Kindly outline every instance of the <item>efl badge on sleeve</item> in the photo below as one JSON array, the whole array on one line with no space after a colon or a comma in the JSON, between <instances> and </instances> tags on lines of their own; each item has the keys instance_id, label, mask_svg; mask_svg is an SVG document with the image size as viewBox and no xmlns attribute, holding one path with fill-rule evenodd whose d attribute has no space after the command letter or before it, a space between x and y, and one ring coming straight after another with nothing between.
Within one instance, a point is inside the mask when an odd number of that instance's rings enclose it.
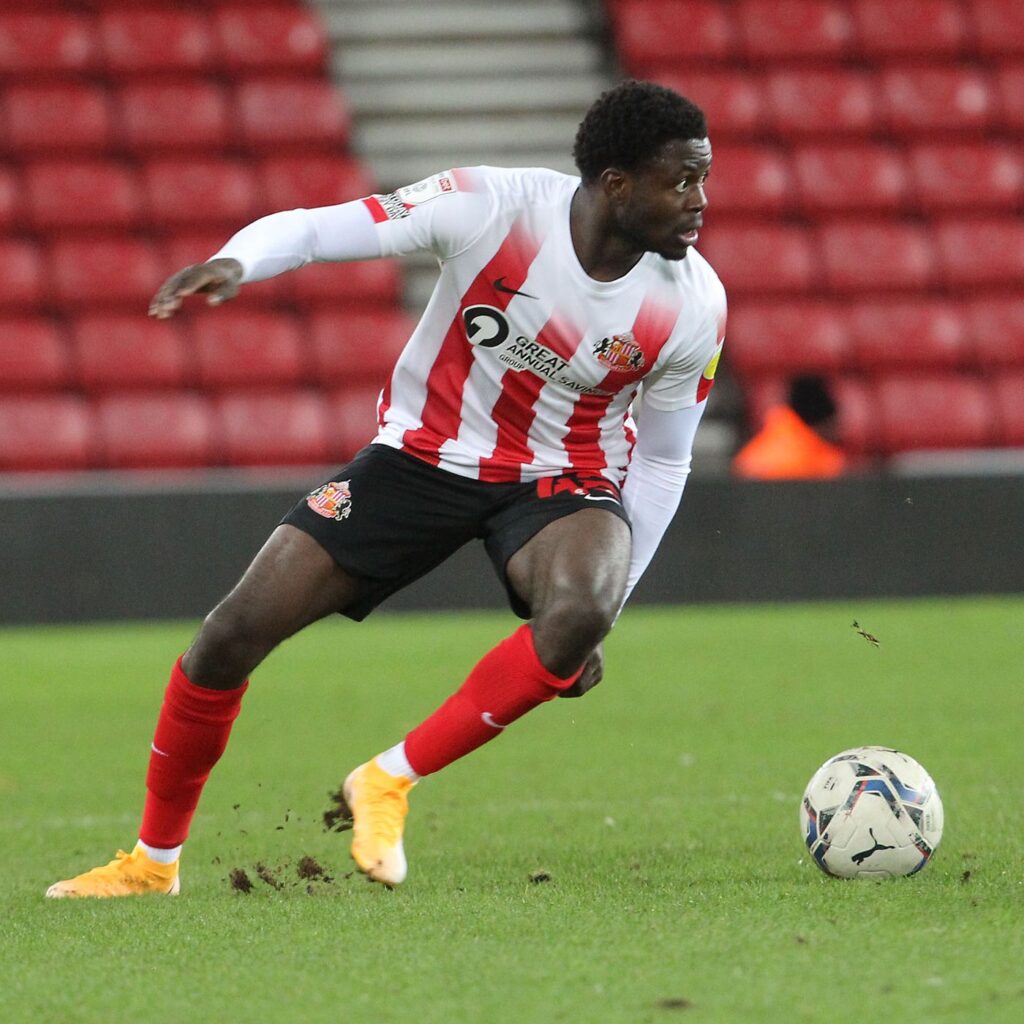
<instances>
[{"instance_id":1,"label":"efl badge on sleeve","mask_svg":"<svg viewBox=\"0 0 1024 1024\"><path fill-rule=\"evenodd\" d=\"M326 518L340 521L346 519L350 515L352 506L352 498L348 480L341 482L328 482L310 494L307 498L307 504L314 512Z\"/></svg>"}]
</instances>

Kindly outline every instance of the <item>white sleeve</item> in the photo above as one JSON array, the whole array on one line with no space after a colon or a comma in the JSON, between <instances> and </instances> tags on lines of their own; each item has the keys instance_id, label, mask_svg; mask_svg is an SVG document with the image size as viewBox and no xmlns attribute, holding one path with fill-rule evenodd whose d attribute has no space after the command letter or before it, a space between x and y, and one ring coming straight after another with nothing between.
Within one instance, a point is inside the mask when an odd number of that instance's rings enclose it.
<instances>
[{"instance_id":1,"label":"white sleeve","mask_svg":"<svg viewBox=\"0 0 1024 1024\"><path fill-rule=\"evenodd\" d=\"M300 209L277 213L262 218L240 230L211 258L234 258L243 266L242 283L260 281L300 267L308 263L371 259L382 255L381 245L372 216L362 200L310 210Z\"/></svg>"},{"instance_id":2,"label":"white sleeve","mask_svg":"<svg viewBox=\"0 0 1024 1024\"><path fill-rule=\"evenodd\" d=\"M666 411L642 402L637 421L637 441L622 491L623 503L632 523L632 550L624 604L653 557L668 526L677 511L690 469L695 434L707 403L706 399L693 406Z\"/></svg>"},{"instance_id":3,"label":"white sleeve","mask_svg":"<svg viewBox=\"0 0 1024 1024\"><path fill-rule=\"evenodd\" d=\"M269 215L240 230L212 258L234 258L243 266L242 283L260 281L313 262L341 262L428 251L443 261L470 247L484 232L494 205L485 168L472 168L442 172L386 195L376 194L359 200L321 208L295 210Z\"/></svg>"}]
</instances>

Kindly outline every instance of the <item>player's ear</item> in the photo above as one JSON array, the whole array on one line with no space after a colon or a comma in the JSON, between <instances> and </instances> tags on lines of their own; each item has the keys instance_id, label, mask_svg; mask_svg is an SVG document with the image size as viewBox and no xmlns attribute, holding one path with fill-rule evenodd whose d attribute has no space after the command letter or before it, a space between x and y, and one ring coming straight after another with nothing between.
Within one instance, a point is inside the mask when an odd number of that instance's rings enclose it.
<instances>
[{"instance_id":1,"label":"player's ear","mask_svg":"<svg viewBox=\"0 0 1024 1024\"><path fill-rule=\"evenodd\" d=\"M598 180L602 190L609 201L616 205L620 205L628 199L631 189L631 180L628 174L616 168L607 168L601 174Z\"/></svg>"}]
</instances>

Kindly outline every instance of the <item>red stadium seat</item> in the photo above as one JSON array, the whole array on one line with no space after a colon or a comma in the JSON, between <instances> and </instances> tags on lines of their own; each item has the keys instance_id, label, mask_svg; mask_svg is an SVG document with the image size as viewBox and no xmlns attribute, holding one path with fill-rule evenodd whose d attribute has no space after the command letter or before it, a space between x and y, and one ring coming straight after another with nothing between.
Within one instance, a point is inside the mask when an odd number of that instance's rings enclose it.
<instances>
[{"instance_id":1,"label":"red stadium seat","mask_svg":"<svg viewBox=\"0 0 1024 1024\"><path fill-rule=\"evenodd\" d=\"M107 160L73 161L64 160L33 163L26 168L24 177L28 221L40 232L54 232L76 228L99 228L120 229L135 225L141 214L141 196L134 173L123 164Z\"/></svg>"},{"instance_id":2,"label":"red stadium seat","mask_svg":"<svg viewBox=\"0 0 1024 1024\"><path fill-rule=\"evenodd\" d=\"M780 151L766 147L742 147L716 146L714 156L714 166L707 184L707 194L715 215L735 212L749 214L778 215L790 205L791 181L787 162Z\"/></svg>"},{"instance_id":3,"label":"red stadium seat","mask_svg":"<svg viewBox=\"0 0 1024 1024\"><path fill-rule=\"evenodd\" d=\"M20 221L23 215L21 206L20 183L14 171L7 167L0 165L0 232L8 231Z\"/></svg>"},{"instance_id":4,"label":"red stadium seat","mask_svg":"<svg viewBox=\"0 0 1024 1024\"><path fill-rule=\"evenodd\" d=\"M149 216L154 223L161 225L182 225L223 224L237 230L263 211L258 209L254 176L246 163L239 161L176 158L152 160L143 167L142 174L148 201Z\"/></svg>"},{"instance_id":5,"label":"red stadium seat","mask_svg":"<svg viewBox=\"0 0 1024 1024\"><path fill-rule=\"evenodd\" d=\"M860 144L804 146L794 152L793 163L801 207L810 215L839 211L896 211L905 205L909 192L907 171L899 151L890 147L865 143Z\"/></svg>"},{"instance_id":6,"label":"red stadium seat","mask_svg":"<svg viewBox=\"0 0 1024 1024\"><path fill-rule=\"evenodd\" d=\"M664 68L655 75L658 82L690 98L700 106L706 114L710 130L715 140L732 136L756 137L763 134L767 115L763 83L754 74L732 71L691 71L685 68Z\"/></svg>"},{"instance_id":7,"label":"red stadium seat","mask_svg":"<svg viewBox=\"0 0 1024 1024\"><path fill-rule=\"evenodd\" d=\"M104 313L84 314L72 322L72 335L79 384L91 391L156 387L177 388L189 383L194 377L180 324L173 321L157 321L146 316L144 310L132 314Z\"/></svg>"},{"instance_id":8,"label":"red stadium seat","mask_svg":"<svg viewBox=\"0 0 1024 1024\"><path fill-rule=\"evenodd\" d=\"M1024 370L1017 370L996 377L992 384L991 390L1001 443L1017 447L1024 447Z\"/></svg>"},{"instance_id":9,"label":"red stadium seat","mask_svg":"<svg viewBox=\"0 0 1024 1024\"><path fill-rule=\"evenodd\" d=\"M927 232L921 226L883 221L872 223L859 222L824 224L820 230L820 244L827 281L833 290L842 292L870 290L922 290L932 285L935 273L933 252Z\"/></svg>"},{"instance_id":10,"label":"red stadium seat","mask_svg":"<svg viewBox=\"0 0 1024 1024\"><path fill-rule=\"evenodd\" d=\"M377 405L380 393L376 387L357 386L338 389L328 396L328 413L329 417L328 442L331 448L331 461L340 464L350 461L357 452L371 442L377 431Z\"/></svg>"},{"instance_id":11,"label":"red stadium seat","mask_svg":"<svg viewBox=\"0 0 1024 1024\"><path fill-rule=\"evenodd\" d=\"M779 134L786 136L823 135L831 137L838 134L867 135L877 129L877 103L873 77L866 72L846 70L781 70L769 74L767 81L767 97L771 123Z\"/></svg>"},{"instance_id":12,"label":"red stadium seat","mask_svg":"<svg viewBox=\"0 0 1024 1024\"><path fill-rule=\"evenodd\" d=\"M300 304L317 306L356 305L361 307L369 303L393 305L399 301L401 280L397 262L388 258L368 261L307 265L295 272L280 278L282 294L293 296Z\"/></svg>"},{"instance_id":13,"label":"red stadium seat","mask_svg":"<svg viewBox=\"0 0 1024 1024\"><path fill-rule=\"evenodd\" d=\"M260 161L257 171L266 205L273 210L283 210L328 206L364 197L374 192L374 185L367 168L352 157L301 156L271 157Z\"/></svg>"},{"instance_id":14,"label":"red stadium seat","mask_svg":"<svg viewBox=\"0 0 1024 1024\"><path fill-rule=\"evenodd\" d=\"M21 309L37 306L44 299L47 289L42 255L36 243L25 240L0 238L0 264L3 268L3 285L0 289L0 309Z\"/></svg>"},{"instance_id":15,"label":"red stadium seat","mask_svg":"<svg viewBox=\"0 0 1024 1024\"><path fill-rule=\"evenodd\" d=\"M168 5L161 8L134 10L116 8L100 12L97 22L97 30L105 67L116 76L137 73L170 72L192 74L216 67L216 54L212 30L206 17L197 11L176 9Z\"/></svg>"},{"instance_id":16,"label":"red stadium seat","mask_svg":"<svg viewBox=\"0 0 1024 1024\"><path fill-rule=\"evenodd\" d=\"M837 409L837 435L843 449L850 455L858 456L876 453L880 446L880 434L877 409L877 400L874 390L864 381L856 378L842 377L832 382L833 395Z\"/></svg>"},{"instance_id":17,"label":"red stadium seat","mask_svg":"<svg viewBox=\"0 0 1024 1024\"><path fill-rule=\"evenodd\" d=\"M691 65L704 61L728 59L735 53L736 32L732 22L729 5L709 0L693 0L683 7L675 0L617 0L611 11L620 56L628 72L638 75L649 73L654 66Z\"/></svg>"},{"instance_id":18,"label":"red stadium seat","mask_svg":"<svg viewBox=\"0 0 1024 1024\"><path fill-rule=\"evenodd\" d=\"M852 11L861 50L867 59L886 58L896 56L930 56L939 57L958 55L965 47L968 30L967 21L958 0L928 0L927 4L916 0L853 0Z\"/></svg>"},{"instance_id":19,"label":"red stadium seat","mask_svg":"<svg viewBox=\"0 0 1024 1024\"><path fill-rule=\"evenodd\" d=\"M299 384L306 374L306 362L302 336L295 320L284 314L225 308L209 314L195 316L189 328L197 359L201 384L208 389Z\"/></svg>"},{"instance_id":20,"label":"red stadium seat","mask_svg":"<svg viewBox=\"0 0 1024 1024\"><path fill-rule=\"evenodd\" d=\"M220 250L234 232L233 228L241 228L241 224L201 232L189 231L176 234L165 243L163 264L165 277L187 266L206 261ZM245 284L228 308L233 309L239 306L255 306L264 307L278 304L290 293L288 289L295 275L285 274L268 280ZM199 297L185 304L184 309L187 314L206 309L205 298Z\"/></svg>"},{"instance_id":21,"label":"red stadium seat","mask_svg":"<svg viewBox=\"0 0 1024 1024\"><path fill-rule=\"evenodd\" d=\"M18 154L77 152L101 152L108 148L113 136L107 92L98 86L73 83L27 86L12 86L0 94L0 104L6 111L7 145Z\"/></svg>"},{"instance_id":22,"label":"red stadium seat","mask_svg":"<svg viewBox=\"0 0 1024 1024\"><path fill-rule=\"evenodd\" d=\"M965 220L946 221L936 226L937 246L943 281L950 287L1005 285L1018 288L1024 277L1024 222L1017 220Z\"/></svg>"},{"instance_id":23,"label":"red stadium seat","mask_svg":"<svg viewBox=\"0 0 1024 1024\"><path fill-rule=\"evenodd\" d=\"M221 396L215 403L226 460L231 465L321 464L329 461L333 452L326 402L319 394L307 391L240 393Z\"/></svg>"},{"instance_id":24,"label":"red stadium seat","mask_svg":"<svg viewBox=\"0 0 1024 1024\"><path fill-rule=\"evenodd\" d=\"M888 126L895 133L937 133L944 139L953 131L983 131L996 120L996 97L990 78L985 72L972 68L943 67L939 68L895 68L884 71L880 79L883 105Z\"/></svg>"},{"instance_id":25,"label":"red stadium seat","mask_svg":"<svg viewBox=\"0 0 1024 1024\"><path fill-rule=\"evenodd\" d=\"M910 153L910 164L915 182L915 198L925 210L994 209L1016 210L1024 197L1024 159L1012 146L1000 144L953 144L946 142L940 144L916 146Z\"/></svg>"},{"instance_id":26,"label":"red stadium seat","mask_svg":"<svg viewBox=\"0 0 1024 1024\"><path fill-rule=\"evenodd\" d=\"M67 345L53 321L40 318L2 318L0 322L0 390L18 391L35 390L52 390L65 386L70 378L70 360Z\"/></svg>"},{"instance_id":27,"label":"red stadium seat","mask_svg":"<svg viewBox=\"0 0 1024 1024\"><path fill-rule=\"evenodd\" d=\"M1024 368L1024 297L1018 294L1010 297L987 296L972 302L967 311L970 344L978 367L984 371L1001 367L1015 367Z\"/></svg>"},{"instance_id":28,"label":"red stadium seat","mask_svg":"<svg viewBox=\"0 0 1024 1024\"><path fill-rule=\"evenodd\" d=\"M164 279L163 268L152 245L134 238L59 239L50 246L50 275L56 297L59 301L70 306L103 306L128 304L141 312L147 308L150 299Z\"/></svg>"},{"instance_id":29,"label":"red stadium seat","mask_svg":"<svg viewBox=\"0 0 1024 1024\"><path fill-rule=\"evenodd\" d=\"M20 79L27 75L38 74L53 75L88 72L94 68L96 53L96 45L92 23L88 18L75 14L59 12L5 12L0 15L0 76L16 76Z\"/></svg>"},{"instance_id":30,"label":"red stadium seat","mask_svg":"<svg viewBox=\"0 0 1024 1024\"><path fill-rule=\"evenodd\" d=\"M852 23L846 5L838 0L739 0L736 10L746 55L750 61L772 60L810 57L830 60L841 59L849 53L854 36Z\"/></svg>"},{"instance_id":31,"label":"red stadium seat","mask_svg":"<svg viewBox=\"0 0 1024 1024\"><path fill-rule=\"evenodd\" d=\"M998 126L1006 130L1017 131L1024 130L1024 64L1008 64L998 69L996 76L999 98L999 111Z\"/></svg>"},{"instance_id":32,"label":"red stadium seat","mask_svg":"<svg viewBox=\"0 0 1024 1024\"><path fill-rule=\"evenodd\" d=\"M846 364L849 345L848 330L844 316L835 307L813 302L787 301L783 303L758 304L742 303L730 313L728 339L728 364L737 374L744 376L770 373L781 374L808 372L831 374L839 372Z\"/></svg>"},{"instance_id":33,"label":"red stadium seat","mask_svg":"<svg viewBox=\"0 0 1024 1024\"><path fill-rule=\"evenodd\" d=\"M748 226L716 225L705 230L699 248L716 269L729 292L800 292L808 290L815 282L817 261L810 234L802 228L787 225L769 226L752 225Z\"/></svg>"},{"instance_id":34,"label":"red stadium seat","mask_svg":"<svg viewBox=\"0 0 1024 1024\"><path fill-rule=\"evenodd\" d=\"M147 82L127 85L117 94L118 132L121 143L129 149L141 151L168 149L179 151L186 149L221 149L231 140L231 123L226 93L221 85L208 81L194 80L189 82L157 83Z\"/></svg>"},{"instance_id":35,"label":"red stadium seat","mask_svg":"<svg viewBox=\"0 0 1024 1024\"><path fill-rule=\"evenodd\" d=\"M223 7L214 12L213 21L219 37L222 64L232 73L271 70L305 70L319 72L324 70L326 57L326 38L321 19L312 11L303 9L302 5L258 6L250 4Z\"/></svg>"},{"instance_id":36,"label":"red stadium seat","mask_svg":"<svg viewBox=\"0 0 1024 1024\"><path fill-rule=\"evenodd\" d=\"M316 80L275 79L242 82L237 89L237 103L240 131L245 142L255 148L270 148L286 145L319 146L339 150L347 140L350 127L349 113L339 93L330 82Z\"/></svg>"},{"instance_id":37,"label":"red stadium seat","mask_svg":"<svg viewBox=\"0 0 1024 1024\"><path fill-rule=\"evenodd\" d=\"M1024 54L1024 12L1018 0L976 0L970 5L975 35L975 45L980 52L988 54Z\"/></svg>"},{"instance_id":38,"label":"red stadium seat","mask_svg":"<svg viewBox=\"0 0 1024 1024\"><path fill-rule=\"evenodd\" d=\"M992 406L981 380L959 374L908 377L888 376L877 383L878 409L882 447L889 452L922 449L977 448L992 444L997 436Z\"/></svg>"},{"instance_id":39,"label":"red stadium seat","mask_svg":"<svg viewBox=\"0 0 1024 1024\"><path fill-rule=\"evenodd\" d=\"M91 421L88 407L83 399L66 395L10 396L0 403L0 470L58 470L87 468L93 460Z\"/></svg>"},{"instance_id":40,"label":"red stadium seat","mask_svg":"<svg viewBox=\"0 0 1024 1024\"><path fill-rule=\"evenodd\" d=\"M392 311L373 313L325 311L312 314L309 321L309 333L318 382L326 385L345 384L371 384L379 388L384 386L416 323L404 313Z\"/></svg>"},{"instance_id":41,"label":"red stadium seat","mask_svg":"<svg viewBox=\"0 0 1024 1024\"><path fill-rule=\"evenodd\" d=\"M966 321L959 304L937 300L912 300L884 303L871 302L854 305L846 314L852 340L855 361L863 370L876 373L897 369L929 368L934 369L949 369L969 362Z\"/></svg>"},{"instance_id":42,"label":"red stadium seat","mask_svg":"<svg viewBox=\"0 0 1024 1024\"><path fill-rule=\"evenodd\" d=\"M186 393L128 393L112 394L98 399L95 405L96 434L99 459L107 468L160 468L205 466L216 460L212 413L206 397Z\"/></svg>"}]
</instances>

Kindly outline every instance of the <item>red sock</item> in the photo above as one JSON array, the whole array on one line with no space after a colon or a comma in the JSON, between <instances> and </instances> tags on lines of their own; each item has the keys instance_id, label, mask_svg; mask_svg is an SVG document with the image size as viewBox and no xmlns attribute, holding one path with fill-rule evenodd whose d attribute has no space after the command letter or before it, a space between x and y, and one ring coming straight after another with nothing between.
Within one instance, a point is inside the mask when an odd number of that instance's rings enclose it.
<instances>
[{"instance_id":1,"label":"red sock","mask_svg":"<svg viewBox=\"0 0 1024 1024\"><path fill-rule=\"evenodd\" d=\"M204 785L212 769L225 749L232 725L240 710L240 702L249 682L230 690L208 689L194 685L183 673L180 657L173 667L156 728L146 781L147 795L140 834L141 841L156 848L172 848L184 842Z\"/></svg>"},{"instance_id":2,"label":"red sock","mask_svg":"<svg viewBox=\"0 0 1024 1024\"><path fill-rule=\"evenodd\" d=\"M548 671L537 657L530 625L524 625L492 650L475 666L463 686L429 717L406 736L404 753L416 774L423 776L437 771L497 736L504 727L573 684L579 676L579 671L567 679L559 678Z\"/></svg>"}]
</instances>

